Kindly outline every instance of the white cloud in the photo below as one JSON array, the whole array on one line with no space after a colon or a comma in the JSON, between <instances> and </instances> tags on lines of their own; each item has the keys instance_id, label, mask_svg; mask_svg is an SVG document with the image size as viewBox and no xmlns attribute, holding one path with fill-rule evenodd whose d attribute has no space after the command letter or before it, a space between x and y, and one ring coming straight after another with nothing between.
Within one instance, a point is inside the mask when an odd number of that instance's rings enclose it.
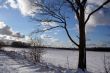
<instances>
[{"instance_id":1,"label":"white cloud","mask_svg":"<svg viewBox=\"0 0 110 73\"><path fill-rule=\"evenodd\" d=\"M12 30L12 28L7 25L2 21L0 21L0 34L2 35L6 35L15 37L24 38L22 37L24 36L19 33Z\"/></svg>"},{"instance_id":2,"label":"white cloud","mask_svg":"<svg viewBox=\"0 0 110 73\"><path fill-rule=\"evenodd\" d=\"M52 38L52 37L46 34L42 34L40 37L42 38L40 39L48 39Z\"/></svg>"},{"instance_id":3,"label":"white cloud","mask_svg":"<svg viewBox=\"0 0 110 73\"><path fill-rule=\"evenodd\" d=\"M30 42L30 38L27 36L26 36L22 38L18 37L14 37L10 35L4 35L0 34L0 40L5 41L3 42L8 42L12 43L14 41L20 41L28 43Z\"/></svg>"},{"instance_id":4,"label":"white cloud","mask_svg":"<svg viewBox=\"0 0 110 73\"><path fill-rule=\"evenodd\" d=\"M57 42L58 40L58 39L52 36L46 34L42 34L41 37L41 39L48 40L46 41L53 42ZM52 41L49 41L50 40Z\"/></svg>"},{"instance_id":5,"label":"white cloud","mask_svg":"<svg viewBox=\"0 0 110 73\"><path fill-rule=\"evenodd\" d=\"M48 46L55 47L72 47L73 44L72 43L70 40L65 43L63 42L65 41L62 41L54 36L47 34L43 34L40 36L43 41L43 44Z\"/></svg>"},{"instance_id":6,"label":"white cloud","mask_svg":"<svg viewBox=\"0 0 110 73\"><path fill-rule=\"evenodd\" d=\"M18 6L16 0L8 0L4 3L7 5L8 5L13 8L18 8Z\"/></svg>"},{"instance_id":7,"label":"white cloud","mask_svg":"<svg viewBox=\"0 0 110 73\"><path fill-rule=\"evenodd\" d=\"M6 26L0 29L0 34L2 34L5 35L3 34L8 35L13 35L13 32L11 28L7 25Z\"/></svg>"},{"instance_id":8,"label":"white cloud","mask_svg":"<svg viewBox=\"0 0 110 73\"><path fill-rule=\"evenodd\" d=\"M98 1L94 0L88 0L88 4L89 3L100 5L104 2L107 0L96 0Z\"/></svg>"},{"instance_id":9,"label":"white cloud","mask_svg":"<svg viewBox=\"0 0 110 73\"><path fill-rule=\"evenodd\" d=\"M13 32L11 28L2 21L0 21L0 34L5 35L13 35L14 32Z\"/></svg>"},{"instance_id":10,"label":"white cloud","mask_svg":"<svg viewBox=\"0 0 110 73\"><path fill-rule=\"evenodd\" d=\"M43 27L43 30L46 30L53 27L57 26L59 25L55 22L41 22L41 26ZM47 31L50 32L52 31Z\"/></svg>"},{"instance_id":11,"label":"white cloud","mask_svg":"<svg viewBox=\"0 0 110 73\"><path fill-rule=\"evenodd\" d=\"M33 16L34 15L33 12L35 12L37 8L34 6L34 1L36 0L17 0L17 2L19 9L24 16Z\"/></svg>"},{"instance_id":12,"label":"white cloud","mask_svg":"<svg viewBox=\"0 0 110 73\"><path fill-rule=\"evenodd\" d=\"M35 6L35 1L37 0L7 0L3 2L4 3L0 5L0 8L6 8L10 7L14 9L18 9L21 13L22 15L27 16L32 16L36 15L32 13L37 12L37 8L38 9L40 8Z\"/></svg>"},{"instance_id":13,"label":"white cloud","mask_svg":"<svg viewBox=\"0 0 110 73\"><path fill-rule=\"evenodd\" d=\"M0 29L6 26L4 22L0 21Z\"/></svg>"},{"instance_id":14,"label":"white cloud","mask_svg":"<svg viewBox=\"0 0 110 73\"><path fill-rule=\"evenodd\" d=\"M58 25L56 22L41 22L41 26L42 25L45 27L54 27Z\"/></svg>"},{"instance_id":15,"label":"white cloud","mask_svg":"<svg viewBox=\"0 0 110 73\"><path fill-rule=\"evenodd\" d=\"M0 39L4 39L3 38L7 40L14 40L19 41L17 40L22 41L24 41L25 42L29 40L29 37L27 36L25 36L18 32L16 32L13 30L12 29L12 28L7 25L2 21L0 21Z\"/></svg>"},{"instance_id":16,"label":"white cloud","mask_svg":"<svg viewBox=\"0 0 110 73\"><path fill-rule=\"evenodd\" d=\"M29 43L31 39L30 38L29 36L23 36L25 37L20 38L22 37L11 37L13 38L17 41L20 41L24 42Z\"/></svg>"},{"instance_id":17,"label":"white cloud","mask_svg":"<svg viewBox=\"0 0 110 73\"><path fill-rule=\"evenodd\" d=\"M86 31L89 31L96 27L96 26L101 25L110 25L110 3L106 5L105 5L103 9L101 9L92 15L89 20L86 26ZM107 0L98 0L96 3L96 0L88 0L88 3L90 3L90 5L88 4L86 12L87 13L86 16L87 18L88 14L89 13L99 7L102 3L106 1Z\"/></svg>"},{"instance_id":18,"label":"white cloud","mask_svg":"<svg viewBox=\"0 0 110 73\"><path fill-rule=\"evenodd\" d=\"M95 27L100 26L110 25L110 3L109 3L106 5L101 9L92 15L88 21L86 25L86 32L88 32L92 31ZM96 0L98 1L94 0L88 0L88 4L86 8L86 12L85 17L86 19L88 15L89 14L97 8L103 3L107 0ZM80 25L76 24L74 29L78 32L79 32L79 26ZM76 19L76 16L75 17Z\"/></svg>"},{"instance_id":19,"label":"white cloud","mask_svg":"<svg viewBox=\"0 0 110 73\"><path fill-rule=\"evenodd\" d=\"M54 32L55 35L59 34L57 33L59 32Z\"/></svg>"},{"instance_id":20,"label":"white cloud","mask_svg":"<svg viewBox=\"0 0 110 73\"><path fill-rule=\"evenodd\" d=\"M40 36L41 38L44 42L44 44L51 46L61 46L62 45L59 40L59 39L56 38L52 36L45 34L43 34Z\"/></svg>"}]
</instances>

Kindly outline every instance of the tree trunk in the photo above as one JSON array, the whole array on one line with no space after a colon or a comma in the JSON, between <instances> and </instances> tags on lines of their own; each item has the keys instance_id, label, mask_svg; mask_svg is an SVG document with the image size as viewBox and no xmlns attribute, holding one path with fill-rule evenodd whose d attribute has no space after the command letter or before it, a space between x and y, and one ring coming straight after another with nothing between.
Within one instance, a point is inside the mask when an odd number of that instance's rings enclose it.
<instances>
[{"instance_id":1,"label":"tree trunk","mask_svg":"<svg viewBox=\"0 0 110 73\"><path fill-rule=\"evenodd\" d=\"M80 30L80 38L79 42L80 40L79 51L79 61L78 68L82 69L84 71L86 68L86 46L85 48L86 44L85 35L85 31L83 27L81 27Z\"/></svg>"},{"instance_id":2,"label":"tree trunk","mask_svg":"<svg viewBox=\"0 0 110 73\"><path fill-rule=\"evenodd\" d=\"M86 69L86 41L85 28L85 23L84 25L85 17L85 13L84 9L85 11L84 7L81 7L80 9L80 13L79 26L79 38L80 36L79 43L79 59L78 68L82 69L84 72Z\"/></svg>"}]
</instances>

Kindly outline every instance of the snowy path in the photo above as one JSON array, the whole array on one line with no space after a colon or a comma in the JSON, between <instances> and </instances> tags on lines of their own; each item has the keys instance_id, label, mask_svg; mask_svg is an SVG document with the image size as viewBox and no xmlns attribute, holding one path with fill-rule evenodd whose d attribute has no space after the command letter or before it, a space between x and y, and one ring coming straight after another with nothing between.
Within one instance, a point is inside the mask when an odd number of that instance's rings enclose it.
<instances>
[{"instance_id":1,"label":"snowy path","mask_svg":"<svg viewBox=\"0 0 110 73\"><path fill-rule=\"evenodd\" d=\"M0 73L45 73L45 72L40 72L40 70L33 65L31 65L27 63L27 64L26 63L21 63L21 62L23 62L23 60L20 60L18 61L11 58L9 57L2 52L0 52ZM21 64L20 64L21 63Z\"/></svg>"},{"instance_id":2,"label":"snowy path","mask_svg":"<svg viewBox=\"0 0 110 73\"><path fill-rule=\"evenodd\" d=\"M5 54L7 52L1 52L0 50L0 73L58 73L60 72L56 72L58 71L56 70L60 68L53 65L48 65L50 64L47 65L46 63L42 63L36 64L36 65L31 63L19 56L15 56L11 57L13 56L7 56L9 55ZM64 71L64 69L61 70ZM12 52L11 53L12 55Z\"/></svg>"},{"instance_id":3,"label":"snowy path","mask_svg":"<svg viewBox=\"0 0 110 73\"><path fill-rule=\"evenodd\" d=\"M17 70L9 66L10 65L13 63L9 62L13 60L4 54L2 53L4 52L0 52L0 73L18 73Z\"/></svg>"}]
</instances>

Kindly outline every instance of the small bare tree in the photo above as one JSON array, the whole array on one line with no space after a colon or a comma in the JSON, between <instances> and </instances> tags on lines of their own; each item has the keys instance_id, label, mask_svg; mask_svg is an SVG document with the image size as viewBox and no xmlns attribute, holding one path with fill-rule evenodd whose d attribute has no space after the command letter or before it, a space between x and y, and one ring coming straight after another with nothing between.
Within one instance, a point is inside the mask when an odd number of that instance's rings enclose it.
<instances>
[{"instance_id":1,"label":"small bare tree","mask_svg":"<svg viewBox=\"0 0 110 73\"><path fill-rule=\"evenodd\" d=\"M110 73L110 56L106 56L104 53L104 73Z\"/></svg>"},{"instance_id":2,"label":"small bare tree","mask_svg":"<svg viewBox=\"0 0 110 73\"><path fill-rule=\"evenodd\" d=\"M38 39L35 38L33 39L31 39L31 45L32 47L30 51L29 52L31 53L29 53L32 61L35 63L40 63L41 61L42 54L44 53L44 48L41 48L42 45L43 47L42 40L43 39L38 38L40 39L36 38Z\"/></svg>"}]
</instances>

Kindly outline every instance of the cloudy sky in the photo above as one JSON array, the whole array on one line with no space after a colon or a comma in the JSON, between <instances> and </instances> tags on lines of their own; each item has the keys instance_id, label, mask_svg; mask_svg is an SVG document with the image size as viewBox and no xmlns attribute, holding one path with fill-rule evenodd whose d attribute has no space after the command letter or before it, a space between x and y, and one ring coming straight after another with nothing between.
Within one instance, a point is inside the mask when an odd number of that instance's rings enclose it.
<instances>
[{"instance_id":1,"label":"cloudy sky","mask_svg":"<svg viewBox=\"0 0 110 73\"><path fill-rule=\"evenodd\" d=\"M32 13L38 10L36 9L39 9L39 7L34 7L34 4L35 0L0 0L0 38L10 39L15 40L19 38L19 40L28 40L28 38L27 36L34 30L38 30L39 26L39 25L43 25L39 27L46 29L49 26L55 26L59 24L55 23L39 23L31 20L30 17L34 17L36 15ZM110 13L110 3L107 5L102 9L96 13L92 16L87 24L86 28L87 34L86 32L87 38L87 45L90 46L110 46ZM64 30L59 28L55 29L57 30L46 31L48 32L38 34L37 36L41 37L45 42L46 45L61 46L65 46L67 44L66 46L69 46L73 45L69 40ZM104 2L106 0L98 0L96 3L96 0L88 0L89 5L88 6L86 11L87 13L86 15L96 8ZM77 41L79 40L75 37L78 35L77 32L77 26L78 28L76 21L71 21L70 23L74 22L73 28L69 28L69 29L71 36L75 36L72 38L75 39ZM74 18L75 20L75 15ZM50 40L52 41L49 41Z\"/></svg>"}]
</instances>

